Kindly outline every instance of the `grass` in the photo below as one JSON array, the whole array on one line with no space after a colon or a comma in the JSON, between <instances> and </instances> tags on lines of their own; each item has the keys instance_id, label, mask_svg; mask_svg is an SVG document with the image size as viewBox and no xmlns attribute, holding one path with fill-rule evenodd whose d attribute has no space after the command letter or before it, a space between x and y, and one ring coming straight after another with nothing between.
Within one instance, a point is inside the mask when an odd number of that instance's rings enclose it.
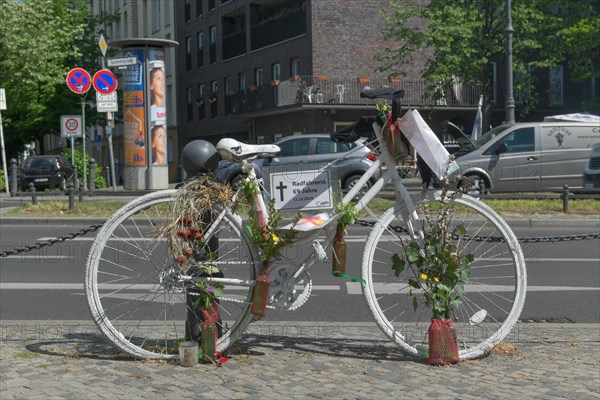
<instances>
[{"instance_id":1,"label":"grass","mask_svg":"<svg viewBox=\"0 0 600 400\"><path fill-rule=\"evenodd\" d=\"M74 210L69 210L68 201L39 201L37 205L29 204L24 204L5 214L9 216L42 217L81 217L85 216L103 218L107 218L114 214L126 201L90 201L80 202L76 202ZM565 215L562 211L562 199L527 199L519 200L497 199L486 199L485 203L502 215L510 215L521 214L525 215L540 214L550 214ZM600 215L600 201L593 199L573 199L569 201L570 214L581 214ZM394 204L392 200L374 199L368 206L376 213L382 213ZM293 216L296 212L285 212L284 216ZM162 212L168 212L166 204ZM244 214L243 207L241 211Z\"/></svg>"},{"instance_id":2,"label":"grass","mask_svg":"<svg viewBox=\"0 0 600 400\"><path fill-rule=\"evenodd\" d=\"M16 356L14 357L26 359L38 357L41 356L37 353L35 353L26 351L24 352L20 352L14 355Z\"/></svg>"}]
</instances>

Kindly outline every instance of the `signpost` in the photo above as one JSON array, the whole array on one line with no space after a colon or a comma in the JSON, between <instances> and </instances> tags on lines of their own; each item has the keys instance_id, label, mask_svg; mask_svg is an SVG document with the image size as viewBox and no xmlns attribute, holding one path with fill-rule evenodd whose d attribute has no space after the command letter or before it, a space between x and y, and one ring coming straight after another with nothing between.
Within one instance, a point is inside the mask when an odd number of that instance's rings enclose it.
<instances>
[{"instance_id":1,"label":"signpost","mask_svg":"<svg viewBox=\"0 0 600 400\"><path fill-rule=\"evenodd\" d=\"M6 110L6 101L5 92L4 88L0 88L0 141L2 157L2 162L3 176L5 183L5 189L6 193L9 193L9 188L7 170L6 158L4 142L3 131L2 119L1 112L2 110Z\"/></svg>"},{"instance_id":2,"label":"signpost","mask_svg":"<svg viewBox=\"0 0 600 400\"><path fill-rule=\"evenodd\" d=\"M71 145L71 162L73 166L75 164L74 159L74 141L76 137L82 137L82 116L76 115L61 115L61 136L64 137L69 138Z\"/></svg>"}]
</instances>

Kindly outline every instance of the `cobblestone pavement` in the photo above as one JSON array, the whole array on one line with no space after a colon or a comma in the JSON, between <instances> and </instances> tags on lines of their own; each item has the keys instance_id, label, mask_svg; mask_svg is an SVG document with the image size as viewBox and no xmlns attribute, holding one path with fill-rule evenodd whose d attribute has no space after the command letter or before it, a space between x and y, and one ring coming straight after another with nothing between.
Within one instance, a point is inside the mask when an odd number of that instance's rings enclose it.
<instances>
[{"instance_id":1,"label":"cobblestone pavement","mask_svg":"<svg viewBox=\"0 0 600 400\"><path fill-rule=\"evenodd\" d=\"M261 322L251 326L249 332L229 355L230 359L221 367L204 364L189 368L183 367L176 362L155 362L132 359L119 352L100 336L91 322L2 321L0 349L0 399L90 398L165 399L188 398L224 399L286 399L290 398L327 399L428 399L535 398L600 399L600 324L519 323L509 335L503 352L497 352L485 358L446 367L433 367L405 356L385 338L373 324L344 324Z\"/></svg>"}]
</instances>

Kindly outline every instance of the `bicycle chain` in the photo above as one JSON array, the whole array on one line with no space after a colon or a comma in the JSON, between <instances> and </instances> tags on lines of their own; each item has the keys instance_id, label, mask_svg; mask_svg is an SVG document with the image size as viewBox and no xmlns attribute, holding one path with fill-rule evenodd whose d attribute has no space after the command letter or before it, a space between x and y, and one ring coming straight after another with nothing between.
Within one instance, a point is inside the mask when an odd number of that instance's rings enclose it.
<instances>
[{"instance_id":1,"label":"bicycle chain","mask_svg":"<svg viewBox=\"0 0 600 400\"><path fill-rule=\"evenodd\" d=\"M96 224L72 233L70 233L64 236L60 236L49 240L48 241L38 242L36 244L4 251L0 252L0 258L7 257L11 255L19 254L25 252L36 250L63 242L67 240L71 240L89 233L97 231L104 224Z\"/></svg>"},{"instance_id":2,"label":"bicycle chain","mask_svg":"<svg viewBox=\"0 0 600 400\"><path fill-rule=\"evenodd\" d=\"M72 233L54 238L43 242L37 242L36 244L4 251L0 251L0 258L7 257L13 255L36 250L79 237L98 230L104 224L96 224ZM523 243L533 243L552 242L571 241L596 239L600 238L600 233L588 234L572 235L549 237L530 237L518 238L518 242ZM467 236L466 238L476 241L497 242L503 241L503 237L495 237ZM363 226L373 227L376 222L356 219L355 224ZM408 233L408 230L399 226L392 226L389 228L398 233Z\"/></svg>"},{"instance_id":3,"label":"bicycle chain","mask_svg":"<svg viewBox=\"0 0 600 400\"><path fill-rule=\"evenodd\" d=\"M516 239L521 243L532 243L553 242L568 241L583 240L596 239L600 238L600 233L596 233L592 234L588 234L570 235L550 237L526 237ZM501 237L469 236L467 235L462 238L476 241L495 242L500 242L505 240ZM372 227L377 223L370 221L356 219L354 223L364 226ZM393 231L399 233L408 233L408 229L398 226L389 226Z\"/></svg>"}]
</instances>

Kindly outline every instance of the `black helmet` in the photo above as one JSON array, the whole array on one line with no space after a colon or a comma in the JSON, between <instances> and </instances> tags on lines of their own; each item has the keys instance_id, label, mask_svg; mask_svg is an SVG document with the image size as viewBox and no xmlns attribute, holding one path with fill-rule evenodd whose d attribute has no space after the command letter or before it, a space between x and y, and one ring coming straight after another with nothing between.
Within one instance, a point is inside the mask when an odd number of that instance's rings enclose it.
<instances>
[{"instance_id":1,"label":"black helmet","mask_svg":"<svg viewBox=\"0 0 600 400\"><path fill-rule=\"evenodd\" d=\"M201 173L212 172L215 170L220 160L220 157L214 145L207 141L203 140L194 140L186 145L182 150L181 159L181 165L189 176L194 176Z\"/></svg>"}]
</instances>

